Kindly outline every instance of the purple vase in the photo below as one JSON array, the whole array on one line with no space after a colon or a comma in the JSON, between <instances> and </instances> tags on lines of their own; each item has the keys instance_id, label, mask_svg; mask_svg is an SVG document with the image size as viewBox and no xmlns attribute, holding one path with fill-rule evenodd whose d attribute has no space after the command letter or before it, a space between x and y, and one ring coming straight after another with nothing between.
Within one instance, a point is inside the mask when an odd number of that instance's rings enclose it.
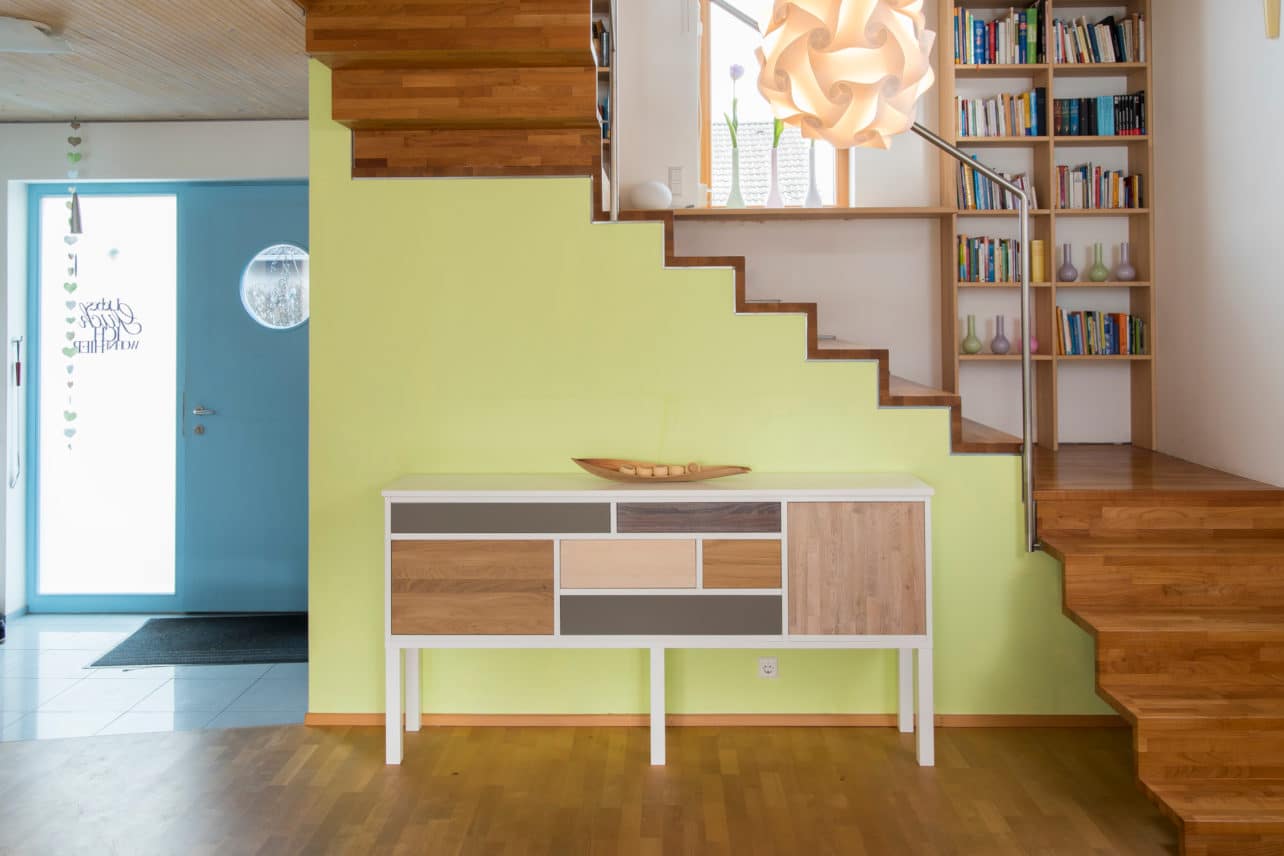
<instances>
[{"instance_id":1,"label":"purple vase","mask_svg":"<svg viewBox=\"0 0 1284 856\"><path fill-rule=\"evenodd\" d=\"M1004 328L1005 321L1004 316L1000 315L996 317L996 334L991 343L991 352L997 355L1007 355L1011 349L1011 344L1005 335Z\"/></svg>"}]
</instances>

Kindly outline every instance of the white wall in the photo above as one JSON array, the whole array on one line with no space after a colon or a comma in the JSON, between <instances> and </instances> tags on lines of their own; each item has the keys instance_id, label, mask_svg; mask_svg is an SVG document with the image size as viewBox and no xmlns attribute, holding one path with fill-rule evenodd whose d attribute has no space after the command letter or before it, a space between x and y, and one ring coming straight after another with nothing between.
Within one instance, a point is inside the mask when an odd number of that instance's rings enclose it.
<instances>
[{"instance_id":1,"label":"white wall","mask_svg":"<svg viewBox=\"0 0 1284 856\"><path fill-rule=\"evenodd\" d=\"M111 123L84 125L79 132L82 142L81 181L204 180L307 178L307 121L272 121L268 122ZM10 427L13 367L12 336L26 336L26 183L65 180L68 126L64 124L0 124L0 263L6 289L2 323L7 331L5 369L7 394L0 404L0 416L8 462L13 460L17 439ZM3 519L4 586L0 588L0 614L17 612L26 607L24 530L25 462L24 477L13 487L0 491L0 515Z\"/></svg>"},{"instance_id":2,"label":"white wall","mask_svg":"<svg viewBox=\"0 0 1284 856\"><path fill-rule=\"evenodd\" d=\"M1265 39L1261 4L1227 4L1213 0L1168 0L1154 24L1156 55L1157 194L1159 445L1163 451L1203 464L1284 486L1284 349L1284 167L1280 159L1284 120L1284 40Z\"/></svg>"},{"instance_id":3,"label":"white wall","mask_svg":"<svg viewBox=\"0 0 1284 856\"><path fill-rule=\"evenodd\" d=\"M684 207L696 201L699 178L699 9L697 0L619 0L617 7L617 105L615 113L615 134L623 207L631 207L630 190L640 183L654 180L668 184L669 167L682 168L682 179L674 195L674 207Z\"/></svg>"}]
</instances>

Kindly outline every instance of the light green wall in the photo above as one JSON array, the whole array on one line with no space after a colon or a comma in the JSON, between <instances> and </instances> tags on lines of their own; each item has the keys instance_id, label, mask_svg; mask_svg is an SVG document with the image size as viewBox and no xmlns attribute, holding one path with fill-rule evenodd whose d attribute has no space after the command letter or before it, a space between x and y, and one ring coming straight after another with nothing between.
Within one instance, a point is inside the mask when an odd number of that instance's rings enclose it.
<instances>
[{"instance_id":1,"label":"light green wall","mask_svg":"<svg viewBox=\"0 0 1284 856\"><path fill-rule=\"evenodd\" d=\"M1016 457L950 456L947 410L877 409L874 364L806 363L802 317L735 316L732 273L725 270L663 270L659 224L591 225L587 179L350 180L350 133L330 120L329 71L314 62L311 85L311 492L310 501L311 711L382 711L382 485L407 472L572 472L571 456L598 455L745 463L760 471L906 471L934 485L935 618L938 710L947 713L1098 713L1108 709L1094 697L1090 640L1060 614L1057 565L1022 553L1019 463ZM642 652L438 652L426 655L426 710L440 712L644 712L648 666ZM880 652L784 652L776 682L756 678L757 652L671 652L668 683L671 712L886 712L894 709L894 656Z\"/></svg>"}]
</instances>

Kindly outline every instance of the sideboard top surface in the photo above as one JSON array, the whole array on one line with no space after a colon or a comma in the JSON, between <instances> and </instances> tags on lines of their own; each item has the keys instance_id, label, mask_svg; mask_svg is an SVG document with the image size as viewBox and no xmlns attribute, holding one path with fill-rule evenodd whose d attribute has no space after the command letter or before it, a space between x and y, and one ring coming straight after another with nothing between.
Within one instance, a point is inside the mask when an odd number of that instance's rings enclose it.
<instances>
[{"instance_id":1,"label":"sideboard top surface","mask_svg":"<svg viewBox=\"0 0 1284 856\"><path fill-rule=\"evenodd\" d=\"M589 495L607 498L628 498L708 500L755 497L770 499L787 498L912 498L933 496L933 488L912 475L901 473L820 473L798 474L776 473L748 473L704 482L643 484L607 481L587 474L461 474L403 475L384 487L383 496L394 501L412 501L424 499L506 497L542 498L552 496Z\"/></svg>"}]
</instances>

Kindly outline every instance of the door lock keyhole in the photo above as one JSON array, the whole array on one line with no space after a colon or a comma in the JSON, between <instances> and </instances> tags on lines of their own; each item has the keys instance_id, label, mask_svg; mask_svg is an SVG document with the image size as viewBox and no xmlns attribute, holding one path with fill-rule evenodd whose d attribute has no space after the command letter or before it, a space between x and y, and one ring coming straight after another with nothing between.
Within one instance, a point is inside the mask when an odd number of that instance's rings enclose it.
<instances>
[{"instance_id":1,"label":"door lock keyhole","mask_svg":"<svg viewBox=\"0 0 1284 856\"><path fill-rule=\"evenodd\" d=\"M204 425L197 424L194 429L194 433L197 435L204 435L206 430Z\"/></svg>"}]
</instances>

